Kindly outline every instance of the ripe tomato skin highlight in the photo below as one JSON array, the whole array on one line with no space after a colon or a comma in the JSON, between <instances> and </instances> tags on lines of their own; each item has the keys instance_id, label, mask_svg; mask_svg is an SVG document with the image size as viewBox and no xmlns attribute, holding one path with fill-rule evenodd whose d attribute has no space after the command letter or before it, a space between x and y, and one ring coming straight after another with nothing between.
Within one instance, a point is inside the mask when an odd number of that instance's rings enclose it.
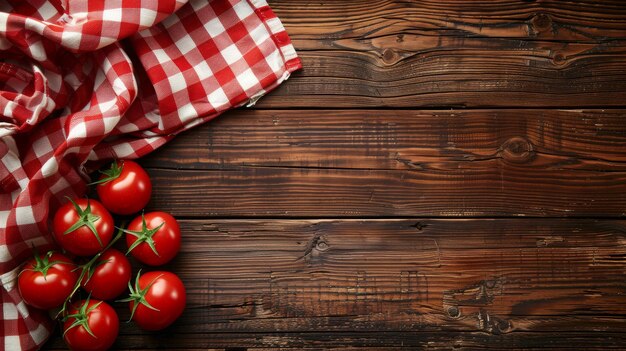
<instances>
[{"instance_id":1,"label":"ripe tomato skin highlight","mask_svg":"<svg viewBox=\"0 0 626 351\"><path fill-rule=\"evenodd\" d=\"M122 168L121 172L117 178L97 185L96 190L99 197L104 206L110 211L116 214L127 215L139 212L146 206L150 199L152 190L151 180L146 172L140 165L133 161L129 160L118 160L117 165ZM107 175L103 174L100 178L100 180L107 178Z\"/></svg>"},{"instance_id":2,"label":"ripe tomato skin highlight","mask_svg":"<svg viewBox=\"0 0 626 351\"><path fill-rule=\"evenodd\" d=\"M146 242L141 243L130 251L133 257L142 263L153 266L157 266L165 264L175 257L180 248L181 242L180 228L178 223L175 218L167 213L158 211L144 214L144 216L148 229L154 229L163 223L162 227L151 236L158 255L154 252ZM142 216L137 216L129 225L127 231L141 232L143 225ZM129 249L138 239L136 236L126 233L126 242Z\"/></svg>"},{"instance_id":3,"label":"ripe tomato skin highlight","mask_svg":"<svg viewBox=\"0 0 626 351\"><path fill-rule=\"evenodd\" d=\"M93 299L88 302L87 307L90 308L100 303L97 307L87 313L87 322L90 329L96 337L91 336L83 326L78 326L67 330L76 319L71 317L66 320L63 325L64 339L72 351L104 351L109 349L113 344L118 336L119 328L119 320L117 314L113 308L105 302ZM70 315L78 312L82 304L87 302L83 300L73 304L68 313Z\"/></svg>"},{"instance_id":4,"label":"ripe tomato skin highlight","mask_svg":"<svg viewBox=\"0 0 626 351\"><path fill-rule=\"evenodd\" d=\"M146 301L153 307L159 310L156 311L140 303L135 312L133 319L141 329L150 331L161 330L172 324L183 313L186 303L186 290L181 280L174 273L163 271L152 271L141 275L139 279L139 288L144 289L152 283L145 296ZM131 301L128 306L132 312L135 302Z\"/></svg>"},{"instance_id":5,"label":"ripe tomato skin highlight","mask_svg":"<svg viewBox=\"0 0 626 351\"><path fill-rule=\"evenodd\" d=\"M79 272L73 271L77 266L67 257L59 253L52 253L48 258L48 262L60 261L50 267L45 276L41 272L33 271L37 264L35 257L30 259L23 267L18 279L18 287L22 297L27 304L36 308L43 309L51 309L60 306L71 293L79 276Z\"/></svg>"},{"instance_id":6,"label":"ripe tomato skin highlight","mask_svg":"<svg viewBox=\"0 0 626 351\"><path fill-rule=\"evenodd\" d=\"M67 234L63 234L81 218L70 201L57 210L53 219L53 233L58 244L67 251L78 256L87 256L94 255L100 251L111 241L114 231L114 222L111 215L101 203L93 199L74 199L75 203L83 210L87 209L88 202L91 209L91 214L101 217L93 223L103 245L100 245L94 233L85 225Z\"/></svg>"},{"instance_id":7,"label":"ripe tomato skin highlight","mask_svg":"<svg viewBox=\"0 0 626 351\"><path fill-rule=\"evenodd\" d=\"M98 261L104 263L97 265L91 278L87 281L87 274L83 277L81 284L85 290L94 298L102 300L110 300L115 298L122 294L126 289L131 277L131 267L130 263L124 254L113 248L111 248L102 253Z\"/></svg>"}]
</instances>

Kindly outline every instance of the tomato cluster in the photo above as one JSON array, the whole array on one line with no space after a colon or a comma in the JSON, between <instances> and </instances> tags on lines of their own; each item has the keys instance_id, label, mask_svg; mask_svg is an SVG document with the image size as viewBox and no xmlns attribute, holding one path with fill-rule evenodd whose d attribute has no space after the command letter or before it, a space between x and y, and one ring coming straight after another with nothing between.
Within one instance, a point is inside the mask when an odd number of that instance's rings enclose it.
<instances>
[{"instance_id":1,"label":"tomato cluster","mask_svg":"<svg viewBox=\"0 0 626 351\"><path fill-rule=\"evenodd\" d=\"M34 257L25 263L18 278L18 287L24 301L35 308L49 310L60 309L57 315L63 322L63 336L71 350L105 350L111 347L117 337L119 329L119 321L116 311L105 301L116 299L128 289L128 297L117 301L128 302L131 318L138 326L146 330L160 330L172 324L183 312L186 302L186 289L176 274L165 271L152 271L142 274L140 269L131 285L132 270L128 255L147 266L160 266L172 260L179 251L181 243L180 229L176 219L167 213L158 211L142 214L134 218L125 229L122 224L115 235L115 224L112 214L128 215L142 211L149 201L152 189L149 175L136 163L129 160L113 161L109 169L102 171L99 180L94 183L100 201L85 198L71 199L56 211L52 221L52 234L63 252L35 253ZM126 255L111 246L124 235L128 249ZM75 298L81 288L88 294L86 299Z\"/></svg>"}]
</instances>

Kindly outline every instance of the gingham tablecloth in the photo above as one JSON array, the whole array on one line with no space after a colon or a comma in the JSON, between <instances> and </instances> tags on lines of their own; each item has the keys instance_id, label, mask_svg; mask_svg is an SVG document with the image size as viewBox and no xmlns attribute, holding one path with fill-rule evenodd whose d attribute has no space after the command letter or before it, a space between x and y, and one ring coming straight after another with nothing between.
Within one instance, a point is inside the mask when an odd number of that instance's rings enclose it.
<instances>
[{"instance_id":1,"label":"gingham tablecloth","mask_svg":"<svg viewBox=\"0 0 626 351\"><path fill-rule=\"evenodd\" d=\"M138 158L161 146L180 132L207 121L231 108L252 103L289 77L290 73L300 68L300 62L280 21L263 0L109 0L105 1L65 0L1 0L0 6L0 274L2 303L0 313L3 323L0 350L35 350L46 340L53 325L46 313L27 307L22 301L16 286L16 277L19 266L31 253L31 245L45 250L53 245L48 226L48 218L60 204L64 196L82 196L86 189L87 173L104 160L115 158Z\"/></svg>"}]
</instances>

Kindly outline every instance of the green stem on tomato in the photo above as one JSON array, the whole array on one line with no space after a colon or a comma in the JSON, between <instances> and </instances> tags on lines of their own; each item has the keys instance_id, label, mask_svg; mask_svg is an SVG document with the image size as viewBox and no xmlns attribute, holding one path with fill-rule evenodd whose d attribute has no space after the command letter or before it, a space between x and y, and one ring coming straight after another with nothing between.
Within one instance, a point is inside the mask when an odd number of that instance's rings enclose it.
<instances>
[{"instance_id":1,"label":"green stem on tomato","mask_svg":"<svg viewBox=\"0 0 626 351\"><path fill-rule=\"evenodd\" d=\"M87 262L81 265L73 270L81 269L80 275L71 293L65 300L60 311L57 314L55 318L58 318L64 314L67 310L67 306L69 302L77 291L81 287L83 278L98 264L98 260L105 251L112 247L122 236L124 232L120 229L115 236L107 246ZM123 221L121 227L124 227L125 223Z\"/></svg>"}]
</instances>

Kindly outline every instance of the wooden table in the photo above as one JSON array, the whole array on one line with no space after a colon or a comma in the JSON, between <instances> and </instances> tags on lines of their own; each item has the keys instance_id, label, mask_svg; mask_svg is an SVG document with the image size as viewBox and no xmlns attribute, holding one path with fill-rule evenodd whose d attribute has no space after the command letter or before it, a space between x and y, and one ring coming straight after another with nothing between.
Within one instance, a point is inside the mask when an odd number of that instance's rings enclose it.
<instances>
[{"instance_id":1,"label":"wooden table","mask_svg":"<svg viewBox=\"0 0 626 351\"><path fill-rule=\"evenodd\" d=\"M626 3L622 1L526 1L518 0L340 1L276 0L270 2L291 35L305 68L251 109L238 109L183 135L142 161L155 182L152 208L168 210L180 219L184 234L183 251L169 268L179 273L188 287L189 303L183 318L163 333L144 333L132 325L123 328L118 348L259 350L280 347L302 350L326 348L365 347L375 350L421 348L453 350L494 348L626 349L626 82ZM120 305L120 318L128 318L128 312ZM58 337L48 347L63 347Z\"/></svg>"}]
</instances>

